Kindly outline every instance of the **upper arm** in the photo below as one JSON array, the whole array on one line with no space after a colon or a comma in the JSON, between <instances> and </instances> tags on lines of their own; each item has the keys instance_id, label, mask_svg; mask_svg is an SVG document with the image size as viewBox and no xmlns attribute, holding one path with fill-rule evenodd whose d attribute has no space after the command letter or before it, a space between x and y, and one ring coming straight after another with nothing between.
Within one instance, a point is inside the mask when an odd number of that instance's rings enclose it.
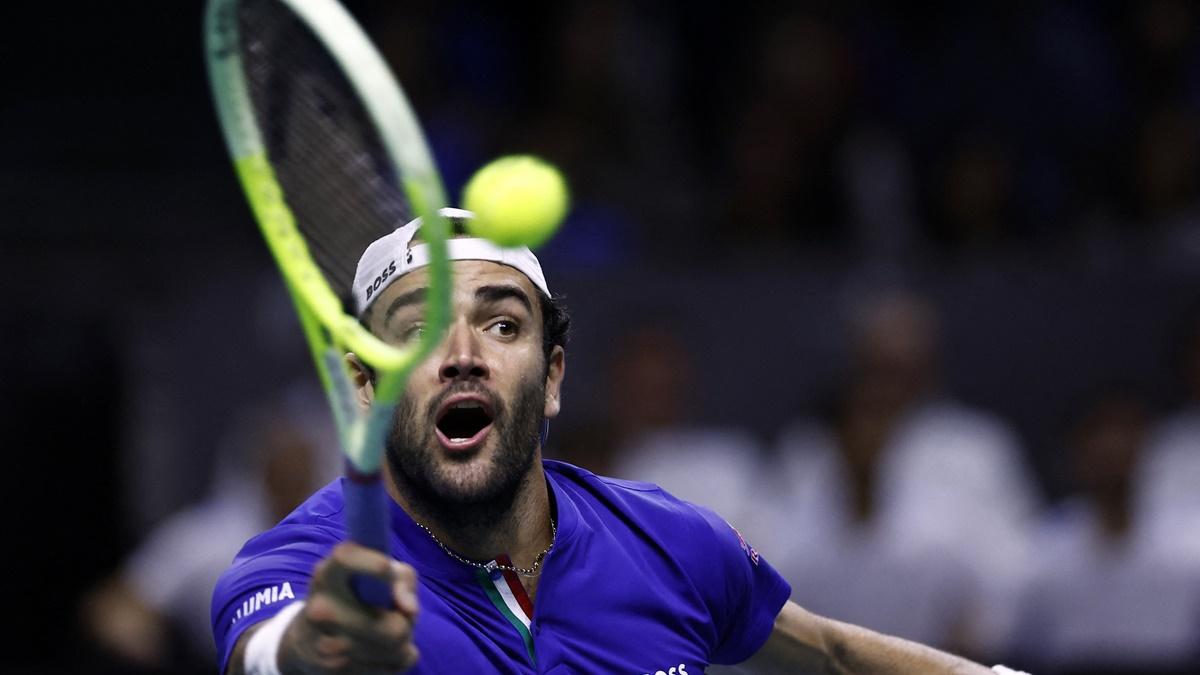
<instances>
[{"instance_id":1,"label":"upper arm","mask_svg":"<svg viewBox=\"0 0 1200 675\"><path fill-rule=\"evenodd\" d=\"M304 599L307 595L313 569L331 547L314 541L296 541L240 556L218 581L213 592L211 620L219 664L223 667L233 660L236 648L245 644L244 634L256 624L272 617L296 600Z\"/></svg>"},{"instance_id":2,"label":"upper arm","mask_svg":"<svg viewBox=\"0 0 1200 675\"><path fill-rule=\"evenodd\" d=\"M757 651L770 634L779 612L791 592L790 586L729 523L710 510L694 505L688 505L699 518L694 521L696 534L690 545L697 554L691 558L704 563L692 568L692 579L699 589L715 630L709 653L710 662L714 664L729 664L738 663Z\"/></svg>"}]
</instances>

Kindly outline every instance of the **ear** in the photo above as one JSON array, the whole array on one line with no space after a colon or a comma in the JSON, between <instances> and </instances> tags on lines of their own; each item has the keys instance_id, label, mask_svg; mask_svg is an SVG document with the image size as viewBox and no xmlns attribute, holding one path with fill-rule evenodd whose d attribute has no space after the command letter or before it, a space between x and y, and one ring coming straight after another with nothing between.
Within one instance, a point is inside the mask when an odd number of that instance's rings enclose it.
<instances>
[{"instance_id":1,"label":"ear","mask_svg":"<svg viewBox=\"0 0 1200 675\"><path fill-rule=\"evenodd\" d=\"M561 388L565 372L565 350L560 346L555 346L548 358L548 365L545 386L544 417L548 419L556 417L561 407Z\"/></svg>"},{"instance_id":2,"label":"ear","mask_svg":"<svg viewBox=\"0 0 1200 675\"><path fill-rule=\"evenodd\" d=\"M356 391L356 400L363 410L369 409L374 397L373 384L369 368L353 353L347 353L344 360L352 378Z\"/></svg>"}]
</instances>

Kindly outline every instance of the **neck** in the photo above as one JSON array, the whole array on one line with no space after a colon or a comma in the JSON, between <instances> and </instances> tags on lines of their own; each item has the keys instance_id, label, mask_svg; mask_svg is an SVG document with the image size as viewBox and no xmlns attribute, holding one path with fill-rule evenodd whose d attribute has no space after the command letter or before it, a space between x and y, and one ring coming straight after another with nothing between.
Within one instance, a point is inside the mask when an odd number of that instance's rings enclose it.
<instances>
[{"instance_id":1,"label":"neck","mask_svg":"<svg viewBox=\"0 0 1200 675\"><path fill-rule=\"evenodd\" d=\"M436 539L459 555L472 561L485 562L507 553L516 567L528 567L551 543L551 508L547 484L539 455L521 481L509 505L501 508L493 504L456 506L422 504L400 489L390 472L385 466L386 486L390 496L417 522L429 529Z\"/></svg>"}]
</instances>

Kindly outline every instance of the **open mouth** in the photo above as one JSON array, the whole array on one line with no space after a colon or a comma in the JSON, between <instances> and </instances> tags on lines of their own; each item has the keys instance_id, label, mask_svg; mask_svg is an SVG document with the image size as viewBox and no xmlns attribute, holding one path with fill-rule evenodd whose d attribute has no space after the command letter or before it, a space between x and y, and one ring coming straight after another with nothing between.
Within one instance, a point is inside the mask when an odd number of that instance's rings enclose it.
<instances>
[{"instance_id":1,"label":"open mouth","mask_svg":"<svg viewBox=\"0 0 1200 675\"><path fill-rule=\"evenodd\" d=\"M438 438L442 445L450 450L464 450L479 445L486 437L492 426L493 416L490 407L482 399L467 395L453 397L443 405L436 424Z\"/></svg>"}]
</instances>

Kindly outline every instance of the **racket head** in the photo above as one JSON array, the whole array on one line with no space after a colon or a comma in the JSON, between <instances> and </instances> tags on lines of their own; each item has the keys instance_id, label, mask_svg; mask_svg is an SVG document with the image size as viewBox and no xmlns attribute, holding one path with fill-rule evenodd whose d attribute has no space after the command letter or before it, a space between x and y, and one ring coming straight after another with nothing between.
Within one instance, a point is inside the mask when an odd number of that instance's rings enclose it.
<instances>
[{"instance_id":1,"label":"racket head","mask_svg":"<svg viewBox=\"0 0 1200 675\"><path fill-rule=\"evenodd\" d=\"M355 472L366 475L377 474L382 454L383 436L408 374L441 340L447 317L450 280L445 248L448 226L437 211L446 204L444 190L418 122L401 88L363 30L336 0L209 0L204 21L208 68L220 122L237 174L295 304L342 437L344 451ZM348 309L357 261L368 245L416 216L422 218L422 239L430 248L426 330L419 342L401 347L389 345L368 332ZM375 404L365 420L360 414L343 357L350 350L376 371Z\"/></svg>"}]
</instances>

